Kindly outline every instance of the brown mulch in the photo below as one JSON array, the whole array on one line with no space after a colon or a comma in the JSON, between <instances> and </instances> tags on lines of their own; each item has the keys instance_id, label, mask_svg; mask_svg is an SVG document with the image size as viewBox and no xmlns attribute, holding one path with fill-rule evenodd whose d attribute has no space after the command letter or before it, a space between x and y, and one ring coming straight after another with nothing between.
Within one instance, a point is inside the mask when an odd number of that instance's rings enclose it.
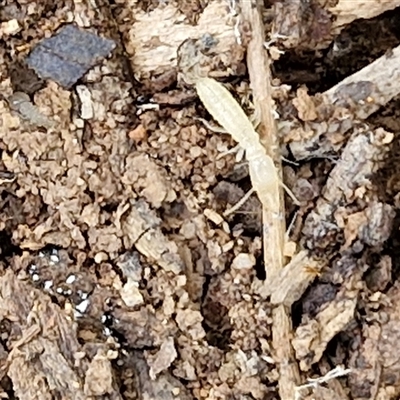
<instances>
[{"instance_id":1,"label":"brown mulch","mask_svg":"<svg viewBox=\"0 0 400 400\"><path fill-rule=\"evenodd\" d=\"M254 86L251 45L256 32L241 10L244 1L210 0L174 1L37 1L5 0L0 4L0 397L6 399L243 399L268 400L329 399L386 400L400 397L400 369L398 345L400 338L399 237L400 181L398 133L400 126L400 74L397 60L400 35L400 2L351 2L364 19L354 19L342 1L257 1L264 28L265 53L270 63L259 69L259 77L270 82L277 139L281 146L283 180L299 201L299 206L285 195L286 241L283 264L276 270L264 262L269 243L262 206L255 193L234 213L223 215L252 188L244 151L230 151L237 143L217 126L198 99L193 83L197 75L212 77L225 85L239 102L252 122L264 124ZM98 60L71 88L41 77L26 64L31 51L69 24L115 42L115 48L108 57ZM270 155L280 149L266 149Z\"/></svg>"}]
</instances>

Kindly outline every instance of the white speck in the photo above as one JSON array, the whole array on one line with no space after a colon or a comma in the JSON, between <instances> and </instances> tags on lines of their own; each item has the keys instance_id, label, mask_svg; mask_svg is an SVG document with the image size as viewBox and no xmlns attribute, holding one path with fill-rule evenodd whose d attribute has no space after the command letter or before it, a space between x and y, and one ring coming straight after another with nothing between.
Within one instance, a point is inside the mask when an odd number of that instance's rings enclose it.
<instances>
[{"instance_id":1,"label":"white speck","mask_svg":"<svg viewBox=\"0 0 400 400\"><path fill-rule=\"evenodd\" d=\"M334 42L332 50L334 51L332 52L338 52L339 51L339 47L336 42Z\"/></svg>"},{"instance_id":2,"label":"white speck","mask_svg":"<svg viewBox=\"0 0 400 400\"><path fill-rule=\"evenodd\" d=\"M76 278L76 276L74 275L69 275L66 280L67 285L68 284L71 284L75 282Z\"/></svg>"},{"instance_id":3,"label":"white speck","mask_svg":"<svg viewBox=\"0 0 400 400\"><path fill-rule=\"evenodd\" d=\"M105 336L111 336L111 330L109 328L105 327L104 326L103 332Z\"/></svg>"},{"instance_id":4,"label":"white speck","mask_svg":"<svg viewBox=\"0 0 400 400\"><path fill-rule=\"evenodd\" d=\"M91 302L87 299L85 300L84 300L75 307L77 311L78 311L83 314L84 313L85 313L90 303Z\"/></svg>"},{"instance_id":5,"label":"white speck","mask_svg":"<svg viewBox=\"0 0 400 400\"><path fill-rule=\"evenodd\" d=\"M139 112L142 113L143 111L150 110L159 110L161 105L157 104L147 103L149 104L144 104L137 106L138 111L137 110L137 114Z\"/></svg>"},{"instance_id":6,"label":"white speck","mask_svg":"<svg viewBox=\"0 0 400 400\"><path fill-rule=\"evenodd\" d=\"M32 272L30 271L35 271L37 268L37 266L33 264L29 266L29 271Z\"/></svg>"},{"instance_id":7,"label":"white speck","mask_svg":"<svg viewBox=\"0 0 400 400\"><path fill-rule=\"evenodd\" d=\"M44 258L45 254L43 252L39 252L39 256L40 258Z\"/></svg>"},{"instance_id":8,"label":"white speck","mask_svg":"<svg viewBox=\"0 0 400 400\"><path fill-rule=\"evenodd\" d=\"M60 287L59 286L56 290L57 293L62 294L63 293L63 289Z\"/></svg>"},{"instance_id":9,"label":"white speck","mask_svg":"<svg viewBox=\"0 0 400 400\"><path fill-rule=\"evenodd\" d=\"M82 314L76 310L74 310L74 316L75 318L79 318L82 317Z\"/></svg>"},{"instance_id":10,"label":"white speck","mask_svg":"<svg viewBox=\"0 0 400 400\"><path fill-rule=\"evenodd\" d=\"M38 274L32 274L32 280L36 282L40 280L40 278Z\"/></svg>"},{"instance_id":11,"label":"white speck","mask_svg":"<svg viewBox=\"0 0 400 400\"><path fill-rule=\"evenodd\" d=\"M88 298L88 293L81 292L80 296L82 300L84 300Z\"/></svg>"},{"instance_id":12,"label":"white speck","mask_svg":"<svg viewBox=\"0 0 400 400\"><path fill-rule=\"evenodd\" d=\"M45 290L49 290L53 285L53 281L51 280L47 281L45 281L44 286L44 288Z\"/></svg>"},{"instance_id":13,"label":"white speck","mask_svg":"<svg viewBox=\"0 0 400 400\"><path fill-rule=\"evenodd\" d=\"M64 294L65 295L70 296L72 293L72 291L73 290L69 289L65 291Z\"/></svg>"},{"instance_id":14,"label":"white speck","mask_svg":"<svg viewBox=\"0 0 400 400\"><path fill-rule=\"evenodd\" d=\"M117 365L119 366L123 366L124 365L124 361L122 360L117 360Z\"/></svg>"},{"instance_id":15,"label":"white speck","mask_svg":"<svg viewBox=\"0 0 400 400\"><path fill-rule=\"evenodd\" d=\"M55 263L58 263L60 260L61 259L57 256L59 255L53 254L51 255L50 256L50 260Z\"/></svg>"}]
</instances>

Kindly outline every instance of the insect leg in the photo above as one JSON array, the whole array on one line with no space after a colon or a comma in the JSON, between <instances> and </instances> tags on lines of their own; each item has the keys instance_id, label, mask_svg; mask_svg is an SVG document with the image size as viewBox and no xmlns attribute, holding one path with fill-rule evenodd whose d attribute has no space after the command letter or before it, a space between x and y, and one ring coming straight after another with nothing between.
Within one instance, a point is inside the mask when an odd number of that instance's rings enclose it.
<instances>
[{"instance_id":1,"label":"insect leg","mask_svg":"<svg viewBox=\"0 0 400 400\"><path fill-rule=\"evenodd\" d=\"M251 188L235 205L228 209L223 213L224 218L225 217L233 213L239 209L250 197L255 191L255 189L253 188Z\"/></svg>"},{"instance_id":2,"label":"insect leg","mask_svg":"<svg viewBox=\"0 0 400 400\"><path fill-rule=\"evenodd\" d=\"M287 185L286 185L281 181L280 180L280 184L284 189L289 196L293 201L295 205L299 206L301 205L299 201Z\"/></svg>"}]
</instances>

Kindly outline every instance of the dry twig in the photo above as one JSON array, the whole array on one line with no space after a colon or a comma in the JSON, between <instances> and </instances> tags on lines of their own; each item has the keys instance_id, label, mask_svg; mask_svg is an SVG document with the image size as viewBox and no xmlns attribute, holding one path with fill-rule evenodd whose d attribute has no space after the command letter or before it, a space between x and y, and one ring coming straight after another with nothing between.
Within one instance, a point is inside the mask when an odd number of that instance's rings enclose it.
<instances>
[{"instance_id":1,"label":"dry twig","mask_svg":"<svg viewBox=\"0 0 400 400\"><path fill-rule=\"evenodd\" d=\"M254 104L260 118L259 132L262 143L274 161L278 172L278 176L282 177L280 162L279 146L275 123L272 112L273 108L271 96L271 80L268 62L263 45L264 41L264 31L261 17L255 1L241 0L241 5L243 19L250 24L252 36L247 49L247 61ZM293 400L295 392L295 388L299 381L299 374L290 341L290 335L292 330L289 312L285 306L281 305L274 310L273 319L273 346L275 350L280 373L279 382L279 392L282 400ZM285 211L282 190L278 190L275 195L281 217L276 219L276 214L267 209L263 208L264 261L268 277L277 275L283 267L283 252L285 233L285 223L284 219Z\"/></svg>"},{"instance_id":2,"label":"dry twig","mask_svg":"<svg viewBox=\"0 0 400 400\"><path fill-rule=\"evenodd\" d=\"M290 136L289 131L298 131L299 135L291 137L290 148L294 156L298 160L302 159L326 157L330 154L339 150L344 142L344 134L358 124L357 120L365 120L373 113L386 104L400 93L400 45L389 54L386 54L364 68L343 80L335 86L322 94L322 102L316 109L316 113L321 115L321 120L317 119L306 121L300 126L299 121L292 121L289 125L285 120L281 125L280 134Z\"/></svg>"}]
</instances>

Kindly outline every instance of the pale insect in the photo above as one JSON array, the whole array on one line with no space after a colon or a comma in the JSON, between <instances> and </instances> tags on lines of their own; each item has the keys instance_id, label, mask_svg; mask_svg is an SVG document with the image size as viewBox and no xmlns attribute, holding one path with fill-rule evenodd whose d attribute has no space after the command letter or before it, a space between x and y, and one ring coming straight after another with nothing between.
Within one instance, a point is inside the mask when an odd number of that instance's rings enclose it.
<instances>
[{"instance_id":1,"label":"pale insect","mask_svg":"<svg viewBox=\"0 0 400 400\"><path fill-rule=\"evenodd\" d=\"M259 137L252 124L243 110L227 89L221 84L215 80L210 78L200 78L196 83L196 89L199 97L207 110L211 115L233 138L245 150L246 158L249 164L249 173L253 188L257 193L262 205L269 210L279 212L279 185L282 184L277 173L276 168L271 157L267 155L265 149L260 142ZM250 195L246 195L243 200L247 199Z\"/></svg>"}]
</instances>

